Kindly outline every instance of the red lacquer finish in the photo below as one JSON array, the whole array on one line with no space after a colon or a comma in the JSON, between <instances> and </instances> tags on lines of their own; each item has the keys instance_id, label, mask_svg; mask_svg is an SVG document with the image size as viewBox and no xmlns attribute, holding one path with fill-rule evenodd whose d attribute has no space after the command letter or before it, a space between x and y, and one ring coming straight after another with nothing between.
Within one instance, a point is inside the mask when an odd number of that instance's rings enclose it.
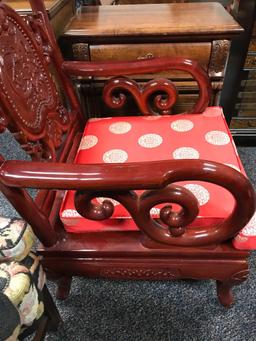
<instances>
[{"instance_id":1,"label":"red lacquer finish","mask_svg":"<svg viewBox=\"0 0 256 341\"><path fill-rule=\"evenodd\" d=\"M187 71L197 81L200 91L199 99L189 113L200 113L208 106L211 92L210 83L206 74L197 62L181 58L112 63L63 62L42 0L30 1L35 14L23 20L5 5L0 4L0 36L1 40L0 87L0 130L8 128L22 146L37 162L9 161L0 158L0 189L23 218L29 222L42 244L38 251L42 254L44 267L52 277L59 278L59 297L65 298L69 292L72 276L79 275L117 279L135 279L170 280L182 278L213 279L217 281L218 297L223 305L228 306L232 303L231 286L246 280L248 273L247 252L234 249L229 240L249 221L255 209L255 195L249 180L236 170L221 164L204 160L184 160L115 164L91 164L83 165L71 164L74 160L84 126L84 120L69 76L98 76L115 77L107 82L103 96L105 101L110 107L118 109L124 104L127 92L132 95L143 115L169 114L177 98L177 92L170 80L160 79L151 81L142 87L123 76L172 70ZM140 231L73 234L65 232L59 218L59 208L66 188L76 190L75 204L78 211L87 218L98 221L110 217L113 212L113 204L107 199L100 205L95 205L91 200L96 196L107 196L121 202L128 210ZM220 185L234 195L236 204L234 210L222 224L186 229L198 214L198 202L192 193L173 183L189 179L205 181ZM47 67L51 61L56 69L55 76L61 81L69 106L65 107L59 99L56 87ZM181 212L173 212L169 205L162 208L159 221L152 219L149 212L154 205L165 202L178 203L182 208ZM28 194L26 187L41 189L35 201ZM147 190L141 195L134 193L138 189ZM153 96L153 108L148 105Z\"/></svg>"},{"instance_id":2,"label":"red lacquer finish","mask_svg":"<svg viewBox=\"0 0 256 341\"><path fill-rule=\"evenodd\" d=\"M19 17L13 10L9 9L6 5L2 4L0 8L0 23L1 55L2 61L0 67L0 96L2 112L4 119L2 125L5 124L14 135L23 148L32 158L37 160L42 159L57 160L57 155L63 147L62 144L63 135L71 131L74 124L74 119L79 119L78 110L75 115L76 106L70 108L72 110L67 110L62 103L58 95L56 86L49 72L48 66L54 53L54 49L51 44L47 39L46 31L42 29L44 22L41 15L36 15L34 20L29 16L26 22ZM74 98L69 96L70 103L73 104Z\"/></svg>"},{"instance_id":3,"label":"red lacquer finish","mask_svg":"<svg viewBox=\"0 0 256 341\"><path fill-rule=\"evenodd\" d=\"M57 42L55 36L48 18L44 3L40 0L29 1L32 9L35 14L40 13L43 19L40 25L46 34L47 35L48 43L51 47L52 51L51 55L54 65L57 70L58 77L59 77L63 87L69 99L71 105L73 109L76 113L81 121L83 122L84 118L82 114L79 102L74 90L72 82L66 73L62 71L63 57L58 47L57 49Z\"/></svg>"},{"instance_id":4,"label":"red lacquer finish","mask_svg":"<svg viewBox=\"0 0 256 341\"><path fill-rule=\"evenodd\" d=\"M138 85L135 81L125 78L118 77L110 80L104 87L103 94L103 98L107 106L114 109L120 109L126 102L126 93L131 94L135 100L141 113L144 115L154 115L159 113L163 115L170 114L171 109L176 102L178 95L177 90L174 84L170 81L166 79L160 79L152 80L147 83L143 86ZM152 101L155 108L154 110L150 105L150 99L154 97Z\"/></svg>"},{"instance_id":5,"label":"red lacquer finish","mask_svg":"<svg viewBox=\"0 0 256 341\"><path fill-rule=\"evenodd\" d=\"M113 63L107 62L103 63L97 62L91 63L85 62L67 61L63 63L63 70L72 76L82 76L86 77L90 76L95 77L128 75L152 73L155 73L168 70L176 70L188 72L197 81L199 89L199 98L197 102L189 112L190 113L201 113L209 104L211 96L211 85L207 74L196 61L182 58L156 58L158 59L153 59L130 62L117 62ZM135 98L137 98L137 90L132 90L130 87L130 91Z\"/></svg>"},{"instance_id":6,"label":"red lacquer finish","mask_svg":"<svg viewBox=\"0 0 256 341\"><path fill-rule=\"evenodd\" d=\"M99 196L106 196L121 202L130 213L139 228L155 241L173 245L196 246L223 242L232 237L249 221L255 210L255 196L253 188L248 179L237 171L225 165L203 160L173 160L160 162L102 165L70 165L58 163L49 165L44 164L13 161L5 162L1 167L1 181L4 185L14 187L26 187L56 189L79 189L76 205L79 213L87 218L100 220L109 218L113 212L113 205L109 202L95 207L90 202L92 198ZM222 186L231 192L236 201L234 210L224 222L215 226L201 227L184 231L178 238L162 225L151 218L150 213L151 208L162 202L176 203L183 207L183 211L173 217L174 213L162 210L162 221L171 228L187 226L195 219L198 213L196 200L190 192L178 186L167 186L173 183L187 180L198 180L210 182ZM139 197L128 190L150 189ZM244 202L249 203L244 206Z\"/></svg>"}]
</instances>

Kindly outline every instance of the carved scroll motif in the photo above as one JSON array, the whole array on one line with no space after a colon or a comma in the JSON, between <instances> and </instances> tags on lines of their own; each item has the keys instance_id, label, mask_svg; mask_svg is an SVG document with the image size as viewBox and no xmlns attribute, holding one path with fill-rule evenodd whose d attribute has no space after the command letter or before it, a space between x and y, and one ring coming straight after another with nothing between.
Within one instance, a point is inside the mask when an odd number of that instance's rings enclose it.
<instances>
[{"instance_id":1,"label":"carved scroll motif","mask_svg":"<svg viewBox=\"0 0 256 341\"><path fill-rule=\"evenodd\" d=\"M162 279L172 280L180 278L180 272L178 269L160 268L159 267L155 269L153 268L148 268L142 267L144 268L120 267L114 267L112 268L106 269L102 269L100 273L101 276L104 277L116 279L129 279L140 280L138 279L146 280L144 279L153 280L164 280Z\"/></svg>"},{"instance_id":2,"label":"carved scroll motif","mask_svg":"<svg viewBox=\"0 0 256 341\"><path fill-rule=\"evenodd\" d=\"M170 185L160 190L151 190L145 191L140 197L134 191L127 191L122 193L116 192L105 192L103 197L108 197L118 201L127 209L140 229L147 233L148 230L158 230L165 234L169 234L173 237L178 237L183 235L186 231L185 227L195 220L198 214L198 204L197 200L192 193L183 187L175 185ZM77 191L75 197L75 206L79 214L88 219L99 220L109 219L112 215L114 211L114 206L111 201L106 199L100 204L96 204L92 202L92 199L102 195L102 192L89 192ZM162 203L168 203L166 202L175 203L181 206L183 208L178 212L174 212L171 205L167 205L161 208L158 221L151 218L150 212L153 207Z\"/></svg>"},{"instance_id":3,"label":"carved scroll motif","mask_svg":"<svg viewBox=\"0 0 256 341\"><path fill-rule=\"evenodd\" d=\"M223 77L225 72L225 69L229 53L231 42L228 40L217 40L212 42L212 50L209 68L209 76L212 77Z\"/></svg>"},{"instance_id":4,"label":"carved scroll motif","mask_svg":"<svg viewBox=\"0 0 256 341\"><path fill-rule=\"evenodd\" d=\"M1 42L0 49L0 98L3 106L3 110L8 113L8 127L25 150L35 159L46 158L55 159L56 150L60 145L62 136L69 127L69 115L67 111L59 101L56 87L48 71L47 64L49 61L51 49L49 45L45 44L47 40L46 33L38 29L43 25L39 15L34 22L32 17L22 19L2 4L0 11L0 38Z\"/></svg>"},{"instance_id":5,"label":"carved scroll motif","mask_svg":"<svg viewBox=\"0 0 256 341\"><path fill-rule=\"evenodd\" d=\"M124 77L119 77L109 80L105 85L103 93L103 98L107 106L114 109L118 109L124 106L127 100L127 94L131 95L137 104L140 111L143 115L153 115L162 114L160 115L170 114L171 109L176 102L178 97L177 89L173 83L169 80L161 78L149 81L144 86L138 84L134 81Z\"/></svg>"},{"instance_id":6,"label":"carved scroll motif","mask_svg":"<svg viewBox=\"0 0 256 341\"><path fill-rule=\"evenodd\" d=\"M170 162L163 162L151 163L152 167L156 167L158 172L161 167L167 167L162 176L161 188L145 190L141 195L129 189L134 188L137 189L144 189L151 188L145 183L130 187L126 184L126 190L116 189L119 191L109 191L108 188L113 188L113 183L108 183L104 190L98 191L89 191L78 190L75 195L75 206L79 214L87 219L98 220L110 219L114 211L114 206L112 202L106 199L100 204L94 204L93 199L99 197L111 198L123 205L130 214L138 228L154 241L161 243L172 245L187 246L198 246L214 244L223 242L233 237L248 223L255 211L255 193L249 181L241 173L230 167L217 163L208 161L192 160L188 163L187 160L177 160ZM235 202L234 208L227 217L220 222L206 226L193 224L193 227L190 226L192 222L196 222L199 210L199 204L195 196L185 188L174 184L179 181L191 181L191 180L209 182L222 187L228 191L233 195ZM159 216L157 219L152 218L150 212L156 205L161 205ZM130 171L136 167L132 164L126 164ZM111 167L114 172L114 168L119 171L119 165ZM250 201L250 205L244 205L244 200ZM141 179L144 177L139 171L138 173ZM178 204L182 209L176 210ZM174 208L170 205L177 204ZM143 167L143 164L137 167Z\"/></svg>"},{"instance_id":7,"label":"carved scroll motif","mask_svg":"<svg viewBox=\"0 0 256 341\"><path fill-rule=\"evenodd\" d=\"M249 275L249 270L247 269L245 270L243 270L235 273L235 275L234 273L230 279L231 282L235 284L238 284L248 279Z\"/></svg>"}]
</instances>

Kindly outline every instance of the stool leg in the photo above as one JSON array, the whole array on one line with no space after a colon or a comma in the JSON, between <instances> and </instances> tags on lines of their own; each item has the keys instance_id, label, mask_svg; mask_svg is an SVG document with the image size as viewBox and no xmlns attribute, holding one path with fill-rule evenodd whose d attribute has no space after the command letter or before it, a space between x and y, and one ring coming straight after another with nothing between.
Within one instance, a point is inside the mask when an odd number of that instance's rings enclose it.
<instances>
[{"instance_id":1,"label":"stool leg","mask_svg":"<svg viewBox=\"0 0 256 341\"><path fill-rule=\"evenodd\" d=\"M51 331L56 331L58 327L58 326L62 321L61 317L59 313L51 295L46 286L47 285L45 285L42 291L43 292L45 311L48 318L47 329Z\"/></svg>"},{"instance_id":2,"label":"stool leg","mask_svg":"<svg viewBox=\"0 0 256 341\"><path fill-rule=\"evenodd\" d=\"M69 295L71 287L72 277L62 277L58 280L57 284L57 288L56 297L61 300L65 300Z\"/></svg>"},{"instance_id":3,"label":"stool leg","mask_svg":"<svg viewBox=\"0 0 256 341\"><path fill-rule=\"evenodd\" d=\"M234 303L234 299L232 291L232 283L228 282L225 282L217 281L217 295L220 302L224 307L229 308Z\"/></svg>"}]
</instances>

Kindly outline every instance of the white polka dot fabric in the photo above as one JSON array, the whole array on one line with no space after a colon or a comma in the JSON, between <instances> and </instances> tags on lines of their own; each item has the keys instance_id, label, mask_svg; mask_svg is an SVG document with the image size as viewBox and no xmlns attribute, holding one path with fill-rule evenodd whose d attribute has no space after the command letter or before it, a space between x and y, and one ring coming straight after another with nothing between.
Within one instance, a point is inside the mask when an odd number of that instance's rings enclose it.
<instances>
[{"instance_id":1,"label":"white polka dot fabric","mask_svg":"<svg viewBox=\"0 0 256 341\"><path fill-rule=\"evenodd\" d=\"M225 145L229 143L230 143L230 139L228 134L222 131L212 130L205 134L205 138L208 143L213 145L220 146Z\"/></svg>"},{"instance_id":2,"label":"white polka dot fabric","mask_svg":"<svg viewBox=\"0 0 256 341\"><path fill-rule=\"evenodd\" d=\"M256 248L256 212L254 215L248 223L236 237L233 241L233 245L238 249L247 250L255 250Z\"/></svg>"},{"instance_id":3,"label":"white polka dot fabric","mask_svg":"<svg viewBox=\"0 0 256 341\"><path fill-rule=\"evenodd\" d=\"M122 122L117 122L109 125L109 131L114 134L125 134L129 132L131 130L132 126L129 122L124 122L120 121Z\"/></svg>"},{"instance_id":4,"label":"white polka dot fabric","mask_svg":"<svg viewBox=\"0 0 256 341\"><path fill-rule=\"evenodd\" d=\"M154 148L158 147L162 144L163 140L162 136L157 134L152 133L150 134L145 134L139 137L138 142L138 143L141 147L148 148Z\"/></svg>"},{"instance_id":5,"label":"white polka dot fabric","mask_svg":"<svg viewBox=\"0 0 256 341\"><path fill-rule=\"evenodd\" d=\"M80 146L79 148L80 150L89 149L93 147L98 143L98 139L97 136L91 135L86 135L88 136L83 136L83 138L81 140Z\"/></svg>"},{"instance_id":6,"label":"white polka dot fabric","mask_svg":"<svg viewBox=\"0 0 256 341\"><path fill-rule=\"evenodd\" d=\"M207 204L210 199L210 194L209 192L204 186L193 183L189 183L189 184L184 185L185 188L191 191L194 196L195 196L198 201L199 205L202 206L206 204Z\"/></svg>"},{"instance_id":7,"label":"white polka dot fabric","mask_svg":"<svg viewBox=\"0 0 256 341\"><path fill-rule=\"evenodd\" d=\"M217 107L208 107L203 114L186 115L134 117L117 117L102 119L89 119L76 159L76 163L118 163L152 161L161 160L202 159L220 162L244 174L244 171L238 156L231 136L226 124L221 108ZM137 229L129 214L123 206L116 201L112 201L115 207L114 213L110 221L98 222L87 221L82 217L75 214L74 199L74 191L68 191L62 204L61 218L68 232L88 232L88 225L90 230L133 230ZM224 189L213 184L196 181L188 181L178 183L192 192L198 201L200 209L199 214L200 224L204 221L218 222L229 214L232 210L234 203L233 197ZM244 238L255 232L255 220L244 231ZM150 211L152 217L159 217L159 210L163 206L159 205ZM105 198L96 198L95 203L102 203Z\"/></svg>"},{"instance_id":8,"label":"white polka dot fabric","mask_svg":"<svg viewBox=\"0 0 256 341\"><path fill-rule=\"evenodd\" d=\"M193 122L191 120L183 119L178 119L171 123L171 127L174 131L181 132L186 132L192 130L194 126Z\"/></svg>"},{"instance_id":9,"label":"white polka dot fabric","mask_svg":"<svg viewBox=\"0 0 256 341\"><path fill-rule=\"evenodd\" d=\"M194 148L186 146L187 147L181 147L174 150L172 155L173 157L173 159L199 159L200 155L198 150Z\"/></svg>"},{"instance_id":10,"label":"white polka dot fabric","mask_svg":"<svg viewBox=\"0 0 256 341\"><path fill-rule=\"evenodd\" d=\"M125 150L117 149L111 149L104 152L102 159L103 162L106 163L123 163L127 161L128 159L128 154Z\"/></svg>"}]
</instances>

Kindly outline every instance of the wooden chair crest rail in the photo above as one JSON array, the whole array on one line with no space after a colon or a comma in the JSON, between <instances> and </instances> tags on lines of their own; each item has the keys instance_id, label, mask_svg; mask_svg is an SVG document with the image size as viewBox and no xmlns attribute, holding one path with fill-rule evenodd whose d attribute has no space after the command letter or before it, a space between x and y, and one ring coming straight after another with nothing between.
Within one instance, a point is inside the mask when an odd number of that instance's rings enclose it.
<instances>
[{"instance_id":1,"label":"wooden chair crest rail","mask_svg":"<svg viewBox=\"0 0 256 341\"><path fill-rule=\"evenodd\" d=\"M158 159L158 152L154 153L155 159L140 159L125 163L109 153L104 156L105 163L92 159L99 154L93 152L86 162L78 162L80 151L92 151L91 147L105 137L83 132L85 126L87 130L102 128L102 120L90 120L86 123L72 84L70 76L110 76L105 86L103 96L106 104L118 110L125 104L128 94L134 98L143 116L121 118L126 124L110 126L116 137L127 145L131 143L122 132L133 125L143 130L147 125L152 133L153 127L171 126L178 131L184 122L179 122L171 115L171 109L178 95L172 82L163 78L150 81L143 87L126 77L127 75L159 72L168 69L182 70L190 73L199 85L200 93L199 99L191 110L178 117L191 127L198 122L219 122L225 131L222 135L233 152L232 139L225 124L220 108L207 108L210 97L211 89L207 74L196 62L182 58L168 59L156 59L132 62L102 63L63 61L48 20L43 0L30 0L33 14L22 18L4 4L0 4L0 82L1 130L8 128L22 147L32 157L32 162L22 161L9 161L1 157L0 186L2 192L25 220L30 224L42 244L38 250L43 256L43 265L49 275L59 280L58 296L64 298L69 292L72 276L79 275L117 279L135 279L166 280L187 278L216 280L219 299L224 306L229 306L233 301L231 291L232 286L245 280L248 274L247 252L233 248L231 240L249 221L255 211L255 196L253 188L241 168L240 172L216 160L192 159ZM199 203L192 191L176 183L187 181L202 181L220 186L230 192L234 198L234 207L225 218L198 225ZM73 204L83 222L83 232L72 233L69 226L64 226L58 213L66 190L65 198L74 190ZM116 209L110 199L96 204L94 199L100 197L111 198L123 205L136 223L130 228L112 228L121 221L113 218ZM153 147L156 141L163 145L163 138L155 133L139 141L139 146ZM59 80L67 102L61 103L54 80L49 71L55 68L54 77ZM151 209L162 203L159 216L154 218L150 214ZM25 188L40 189L34 201ZM174 209L165 202L178 205L179 209ZM121 219L125 224L133 219ZM209 149L204 155L211 157ZM238 159L234 152L234 161ZM104 227L105 221L110 227ZM172 141L178 138L173 135Z\"/></svg>"}]
</instances>

